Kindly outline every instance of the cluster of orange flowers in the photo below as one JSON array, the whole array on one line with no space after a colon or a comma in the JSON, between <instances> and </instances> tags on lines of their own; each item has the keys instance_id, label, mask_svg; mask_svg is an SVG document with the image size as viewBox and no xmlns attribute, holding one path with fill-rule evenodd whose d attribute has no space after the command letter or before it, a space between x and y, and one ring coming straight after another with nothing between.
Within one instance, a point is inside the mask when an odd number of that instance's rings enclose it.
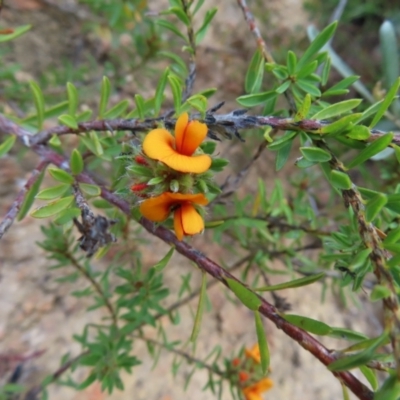
<instances>
[{"instance_id":1,"label":"cluster of orange flowers","mask_svg":"<svg viewBox=\"0 0 400 400\"><path fill-rule=\"evenodd\" d=\"M257 367L260 363L260 351L257 343L252 349L245 349L245 355L246 359L244 363L238 358L233 359L232 363L236 368L240 369L238 373L239 381L242 388L242 392L246 400L262 400L262 393L268 391L273 385L273 381L269 378L265 377L260 379L251 379L253 375L256 375L253 363ZM252 361L249 366L248 360Z\"/></svg>"},{"instance_id":2,"label":"cluster of orange flowers","mask_svg":"<svg viewBox=\"0 0 400 400\"><path fill-rule=\"evenodd\" d=\"M184 236L191 236L204 231L204 220L199 211L204 206L208 204L208 200L203 193L194 193L193 187L194 175L205 173L210 167L212 163L211 157L206 154L200 154L199 146L207 136L207 125L198 121L189 121L188 113L184 113L177 119L174 136L167 130L162 128L154 129L147 134L142 145L144 156L138 155L135 159L136 163L153 168L155 177L161 181L169 183L168 189L157 195L150 195L145 191L151 187L151 183L137 183L131 186L131 191L141 197L149 197L140 204L140 212L146 218L155 222L165 221L173 211L174 230L178 239L182 240Z\"/></svg>"}]
</instances>

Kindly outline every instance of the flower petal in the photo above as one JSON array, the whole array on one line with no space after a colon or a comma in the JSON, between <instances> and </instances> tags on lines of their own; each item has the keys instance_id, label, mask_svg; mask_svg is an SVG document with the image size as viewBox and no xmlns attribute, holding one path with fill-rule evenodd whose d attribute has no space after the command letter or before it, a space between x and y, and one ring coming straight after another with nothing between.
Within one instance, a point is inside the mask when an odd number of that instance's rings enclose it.
<instances>
[{"instance_id":1,"label":"flower petal","mask_svg":"<svg viewBox=\"0 0 400 400\"><path fill-rule=\"evenodd\" d=\"M168 193L163 193L162 195L145 200L140 206L139 210L144 217L150 220L155 222L159 222L163 221L168 218L169 214L170 214L171 208L174 202L168 195Z\"/></svg>"},{"instance_id":2,"label":"flower petal","mask_svg":"<svg viewBox=\"0 0 400 400\"><path fill-rule=\"evenodd\" d=\"M243 393L244 395L246 400L263 400L261 394L260 396L259 392L253 390L252 387L248 387L243 389Z\"/></svg>"},{"instance_id":3,"label":"flower petal","mask_svg":"<svg viewBox=\"0 0 400 400\"><path fill-rule=\"evenodd\" d=\"M178 141L176 146L177 150L180 153L188 156L192 155L207 136L208 129L207 125L198 121L190 121L185 129L183 138L181 143L178 148Z\"/></svg>"},{"instance_id":4,"label":"flower petal","mask_svg":"<svg viewBox=\"0 0 400 400\"><path fill-rule=\"evenodd\" d=\"M183 203L180 208L183 231L185 235L194 235L199 233L204 230L204 223L203 219L193 205L189 203Z\"/></svg>"},{"instance_id":5,"label":"flower petal","mask_svg":"<svg viewBox=\"0 0 400 400\"><path fill-rule=\"evenodd\" d=\"M182 155L176 152L172 154L167 155L159 160L161 161L171 168L177 171L187 173L194 173L198 174L202 173L206 171L210 168L212 162L211 158L207 155L191 156Z\"/></svg>"},{"instance_id":6,"label":"flower petal","mask_svg":"<svg viewBox=\"0 0 400 400\"><path fill-rule=\"evenodd\" d=\"M245 354L247 358L252 358L256 363L260 363L261 361L260 351L259 348L258 344L255 344L250 350L246 348L245 350Z\"/></svg>"},{"instance_id":7,"label":"flower petal","mask_svg":"<svg viewBox=\"0 0 400 400\"><path fill-rule=\"evenodd\" d=\"M180 206L179 208L175 210L174 215L174 227L175 233L179 241L183 241L182 240L184 236L184 232L182 222L182 211Z\"/></svg>"},{"instance_id":8,"label":"flower petal","mask_svg":"<svg viewBox=\"0 0 400 400\"><path fill-rule=\"evenodd\" d=\"M264 378L262 379L253 385L254 389L258 391L259 392L264 392L268 390L273 387L273 381L269 378Z\"/></svg>"},{"instance_id":9,"label":"flower petal","mask_svg":"<svg viewBox=\"0 0 400 400\"><path fill-rule=\"evenodd\" d=\"M189 119L188 113L184 113L179 116L179 117L176 122L175 129L175 136L176 150L180 153L181 153L180 149L182 148L182 145L185 134L185 131L187 127Z\"/></svg>"},{"instance_id":10,"label":"flower petal","mask_svg":"<svg viewBox=\"0 0 400 400\"><path fill-rule=\"evenodd\" d=\"M144 153L149 157L153 159L161 161L165 158L170 156L176 154L176 152L173 147L174 143L174 138L167 130L159 128L161 129L155 129L149 132L146 136L144 140L142 145Z\"/></svg>"},{"instance_id":11,"label":"flower petal","mask_svg":"<svg viewBox=\"0 0 400 400\"><path fill-rule=\"evenodd\" d=\"M175 193L171 192L166 192L163 194L171 200L171 201L175 201L175 203L187 201L185 202L189 202L200 205L207 205L209 201L208 200L202 193L192 194Z\"/></svg>"}]
</instances>

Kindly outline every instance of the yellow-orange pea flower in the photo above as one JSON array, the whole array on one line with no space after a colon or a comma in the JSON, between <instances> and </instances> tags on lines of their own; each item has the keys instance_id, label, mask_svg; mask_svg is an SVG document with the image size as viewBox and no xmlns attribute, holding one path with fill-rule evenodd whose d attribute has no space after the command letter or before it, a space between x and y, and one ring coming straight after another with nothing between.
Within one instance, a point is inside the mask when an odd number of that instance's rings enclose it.
<instances>
[{"instance_id":1,"label":"yellow-orange pea flower","mask_svg":"<svg viewBox=\"0 0 400 400\"><path fill-rule=\"evenodd\" d=\"M147 134L143 142L143 151L149 158L163 162L169 167L177 171L185 173L194 173L198 174L206 171L210 168L212 160L208 155L193 155L196 150L205 138L208 130L207 125L198 121L189 121L189 117L187 113L183 113L177 120L175 127L175 137L165 129L154 129Z\"/></svg>"},{"instance_id":2,"label":"yellow-orange pea flower","mask_svg":"<svg viewBox=\"0 0 400 400\"><path fill-rule=\"evenodd\" d=\"M263 400L262 396L261 395L263 392L268 391L272 386L273 388L273 381L269 378L263 378L263 379L255 383L254 384L244 388L242 391L244 395L246 400Z\"/></svg>"},{"instance_id":3,"label":"yellow-orange pea flower","mask_svg":"<svg viewBox=\"0 0 400 400\"><path fill-rule=\"evenodd\" d=\"M143 216L148 219L155 222L161 222L168 218L169 215L173 210L174 214L174 228L176 235L179 240L182 240L184 235L189 236L197 234L204 230L204 223L203 219L194 206L195 204L204 206L208 204L207 198L202 194L187 194L166 192L158 196L147 199L140 206L140 211Z\"/></svg>"},{"instance_id":4,"label":"yellow-orange pea flower","mask_svg":"<svg viewBox=\"0 0 400 400\"><path fill-rule=\"evenodd\" d=\"M259 346L258 344L255 344L250 350L246 348L245 351L245 357L253 359L256 363L260 363L261 361Z\"/></svg>"}]
</instances>

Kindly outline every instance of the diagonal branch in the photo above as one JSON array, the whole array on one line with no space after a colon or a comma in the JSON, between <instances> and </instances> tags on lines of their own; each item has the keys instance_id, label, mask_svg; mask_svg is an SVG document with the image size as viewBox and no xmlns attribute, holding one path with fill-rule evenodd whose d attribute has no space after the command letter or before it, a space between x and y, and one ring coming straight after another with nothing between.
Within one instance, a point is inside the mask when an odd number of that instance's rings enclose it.
<instances>
[{"instance_id":1,"label":"diagonal branch","mask_svg":"<svg viewBox=\"0 0 400 400\"><path fill-rule=\"evenodd\" d=\"M184 242L179 241L173 233L167 229L161 226L157 226L145 218L141 218L138 222L148 231L176 249L181 254L190 260L196 263L199 268L210 275L229 288L227 284L227 279L233 279L239 282L239 280L223 268L196 249ZM323 365L328 365L337 359L329 350L307 332L293 325L281 317L277 309L263 298L258 296L262 302L259 311L262 315L274 323L278 329L282 329L286 334L297 342L302 347L313 354ZM349 372L333 372L333 374L355 394L360 400L373 400L373 393L353 375ZM131 215L131 207L129 203L116 195L104 187L101 187L101 197L103 198L118 208L124 213L129 216ZM41 146L34 149L38 154L64 170L68 170L68 164L65 158L44 146ZM88 174L83 173L77 176L77 180L84 183L97 184Z\"/></svg>"}]
</instances>

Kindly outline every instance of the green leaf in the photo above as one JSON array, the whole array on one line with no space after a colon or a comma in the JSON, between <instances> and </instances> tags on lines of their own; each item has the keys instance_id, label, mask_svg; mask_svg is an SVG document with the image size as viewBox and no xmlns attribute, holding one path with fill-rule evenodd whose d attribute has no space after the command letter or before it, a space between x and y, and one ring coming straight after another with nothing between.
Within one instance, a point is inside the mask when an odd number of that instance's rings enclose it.
<instances>
[{"instance_id":1,"label":"green leaf","mask_svg":"<svg viewBox=\"0 0 400 400\"><path fill-rule=\"evenodd\" d=\"M331 68L331 58L329 55L323 66L323 69L321 75L321 84L324 88L327 85L330 74ZM324 93L323 94L324 96Z\"/></svg>"},{"instance_id":2,"label":"green leaf","mask_svg":"<svg viewBox=\"0 0 400 400\"><path fill-rule=\"evenodd\" d=\"M377 377L375 371L363 365L359 367L359 368L362 374L363 374L370 384L372 389L375 391L377 390L379 386Z\"/></svg>"},{"instance_id":3,"label":"green leaf","mask_svg":"<svg viewBox=\"0 0 400 400\"><path fill-rule=\"evenodd\" d=\"M354 114L347 115L334 122L324 126L317 132L325 134L331 134L329 135L334 137L334 136L338 135L352 126L352 122L356 121L361 115L361 113L352 113Z\"/></svg>"},{"instance_id":4,"label":"green leaf","mask_svg":"<svg viewBox=\"0 0 400 400\"><path fill-rule=\"evenodd\" d=\"M362 140L362 141L367 139L371 136L371 132L370 131L366 126L361 125L357 125L353 127L352 127L349 133L346 134L347 137L353 139L358 140Z\"/></svg>"},{"instance_id":5,"label":"green leaf","mask_svg":"<svg viewBox=\"0 0 400 400\"><path fill-rule=\"evenodd\" d=\"M271 151L276 151L286 146L287 142L292 140L298 133L299 132L293 131L286 131L284 135L277 139L272 142L268 147Z\"/></svg>"},{"instance_id":6,"label":"green leaf","mask_svg":"<svg viewBox=\"0 0 400 400\"><path fill-rule=\"evenodd\" d=\"M394 144L392 144L392 148L394 149L396 158L399 164L400 162L400 147Z\"/></svg>"},{"instance_id":7,"label":"green leaf","mask_svg":"<svg viewBox=\"0 0 400 400\"><path fill-rule=\"evenodd\" d=\"M90 131L89 134L90 141L93 147L95 155L100 156L104 153L104 151L100 141L98 137L98 133L94 131Z\"/></svg>"},{"instance_id":8,"label":"green leaf","mask_svg":"<svg viewBox=\"0 0 400 400\"><path fill-rule=\"evenodd\" d=\"M304 157L306 159L313 162L326 162L330 160L332 158L330 154L326 151L322 149L315 147L300 147L300 151Z\"/></svg>"},{"instance_id":9,"label":"green leaf","mask_svg":"<svg viewBox=\"0 0 400 400\"><path fill-rule=\"evenodd\" d=\"M170 74L170 70L167 66L167 68L165 68L163 73L159 81L156 89L154 105L154 115L157 116L159 115L164 97L164 94L168 78L169 72Z\"/></svg>"},{"instance_id":10,"label":"green leaf","mask_svg":"<svg viewBox=\"0 0 400 400\"><path fill-rule=\"evenodd\" d=\"M180 21L184 23L186 26L190 26L191 23L188 17L181 7L170 7L168 10L161 12L161 16L163 14L173 14L178 17Z\"/></svg>"},{"instance_id":11,"label":"green leaf","mask_svg":"<svg viewBox=\"0 0 400 400\"><path fill-rule=\"evenodd\" d=\"M398 226L398 227L390 231L387 235L383 242L385 244L390 244L398 242L400 238L400 226Z\"/></svg>"},{"instance_id":12,"label":"green leaf","mask_svg":"<svg viewBox=\"0 0 400 400\"><path fill-rule=\"evenodd\" d=\"M72 116L68 114L63 114L58 117L58 121L62 124L73 129L77 129L78 127L77 121L76 121L75 117Z\"/></svg>"},{"instance_id":13,"label":"green leaf","mask_svg":"<svg viewBox=\"0 0 400 400\"><path fill-rule=\"evenodd\" d=\"M247 288L242 284L234 279L226 278L227 285L233 292L241 302L243 304L251 310L255 311L258 310L262 303L258 296Z\"/></svg>"},{"instance_id":14,"label":"green leaf","mask_svg":"<svg viewBox=\"0 0 400 400\"><path fill-rule=\"evenodd\" d=\"M207 109L207 99L205 96L198 94L192 96L186 100L186 103L190 104L191 106L200 112L200 113L205 114L205 113Z\"/></svg>"},{"instance_id":15,"label":"green leaf","mask_svg":"<svg viewBox=\"0 0 400 400\"><path fill-rule=\"evenodd\" d=\"M187 77L188 73L187 67L183 59L174 53L173 52L165 51L161 51L157 53L159 56L163 56L168 58L174 61L176 63L171 68L177 72L183 77Z\"/></svg>"},{"instance_id":16,"label":"green leaf","mask_svg":"<svg viewBox=\"0 0 400 400\"><path fill-rule=\"evenodd\" d=\"M400 395L400 383L395 373L391 373L387 379L386 379L381 387L374 395L374 400L398 400Z\"/></svg>"},{"instance_id":17,"label":"green leaf","mask_svg":"<svg viewBox=\"0 0 400 400\"><path fill-rule=\"evenodd\" d=\"M77 218L81 215L81 211L79 208L75 207L71 207L60 212L58 216L53 220L54 223L58 225L64 225L70 222L75 218Z\"/></svg>"},{"instance_id":18,"label":"green leaf","mask_svg":"<svg viewBox=\"0 0 400 400\"><path fill-rule=\"evenodd\" d=\"M350 330L350 329L343 328L339 328L331 327L331 331L329 332L328 336L340 339L351 340L358 340L369 339L367 338L369 337L364 334Z\"/></svg>"},{"instance_id":19,"label":"green leaf","mask_svg":"<svg viewBox=\"0 0 400 400\"><path fill-rule=\"evenodd\" d=\"M174 252L175 248L173 247L171 247L171 248L165 256L157 263L152 267L158 272L161 272L166 266L170 260Z\"/></svg>"},{"instance_id":20,"label":"green leaf","mask_svg":"<svg viewBox=\"0 0 400 400\"><path fill-rule=\"evenodd\" d=\"M76 149L74 149L71 154L70 159L70 167L72 174L77 175L81 173L83 171L84 165L83 159L81 153Z\"/></svg>"},{"instance_id":21,"label":"green leaf","mask_svg":"<svg viewBox=\"0 0 400 400\"><path fill-rule=\"evenodd\" d=\"M103 116L106 111L111 89L110 81L109 81L108 77L104 76L103 76L101 88L100 100L99 105L99 118L103 120Z\"/></svg>"},{"instance_id":22,"label":"green leaf","mask_svg":"<svg viewBox=\"0 0 400 400\"><path fill-rule=\"evenodd\" d=\"M362 101L361 99L352 99L348 100L333 104L321 110L311 117L312 119L317 120L329 119L347 112L358 106Z\"/></svg>"},{"instance_id":23,"label":"green leaf","mask_svg":"<svg viewBox=\"0 0 400 400\"><path fill-rule=\"evenodd\" d=\"M289 87L291 85L291 81L290 80L286 80L288 81L285 81L279 86L275 89L275 91L277 94L281 94L285 92Z\"/></svg>"},{"instance_id":24,"label":"green leaf","mask_svg":"<svg viewBox=\"0 0 400 400\"><path fill-rule=\"evenodd\" d=\"M326 273L322 273L318 274L312 275L309 276L297 279L287 282L270 286L267 286L254 289L254 291L273 291L291 288L294 288L308 285L313 283L319 280L326 275L324 274Z\"/></svg>"},{"instance_id":25,"label":"green leaf","mask_svg":"<svg viewBox=\"0 0 400 400\"><path fill-rule=\"evenodd\" d=\"M267 373L270 362L270 354L264 328L260 314L258 311L254 311L256 330L258 342L262 372L264 375Z\"/></svg>"},{"instance_id":26,"label":"green leaf","mask_svg":"<svg viewBox=\"0 0 400 400\"><path fill-rule=\"evenodd\" d=\"M37 199L46 200L53 200L62 196L63 196L70 187L70 185L68 184L61 184L53 187L47 188L39 192L36 196Z\"/></svg>"},{"instance_id":27,"label":"green leaf","mask_svg":"<svg viewBox=\"0 0 400 400\"><path fill-rule=\"evenodd\" d=\"M56 214L66 209L74 200L74 196L71 196L73 195L51 202L45 206L39 208L33 211L30 215L35 218L47 218Z\"/></svg>"},{"instance_id":28,"label":"green leaf","mask_svg":"<svg viewBox=\"0 0 400 400\"><path fill-rule=\"evenodd\" d=\"M319 89L316 86L316 85L308 81L304 80L298 80L295 84L296 86L305 92L310 94L311 96L316 97L321 97L321 93Z\"/></svg>"},{"instance_id":29,"label":"green leaf","mask_svg":"<svg viewBox=\"0 0 400 400\"><path fill-rule=\"evenodd\" d=\"M324 92L323 92L322 96L325 97L336 95L339 93L342 94L346 94L350 90L346 89L360 78L359 76L348 76L339 82L328 89Z\"/></svg>"},{"instance_id":30,"label":"green leaf","mask_svg":"<svg viewBox=\"0 0 400 400\"><path fill-rule=\"evenodd\" d=\"M212 161L212 163L210 167L210 170L217 172L219 172L223 170L225 166L229 165L229 161L225 159L219 158L213 158Z\"/></svg>"},{"instance_id":31,"label":"green leaf","mask_svg":"<svg viewBox=\"0 0 400 400\"><path fill-rule=\"evenodd\" d=\"M307 80L311 79L311 76L314 72L318 66L318 62L316 60L312 62L304 66L304 67L297 71L296 76L297 81L302 80Z\"/></svg>"},{"instance_id":32,"label":"green leaf","mask_svg":"<svg viewBox=\"0 0 400 400\"><path fill-rule=\"evenodd\" d=\"M9 152L12 148L14 144L16 139L16 135L11 135L2 143L0 145L0 158L2 157Z\"/></svg>"},{"instance_id":33,"label":"green leaf","mask_svg":"<svg viewBox=\"0 0 400 400\"><path fill-rule=\"evenodd\" d=\"M372 157L386 148L392 141L393 137L393 133L387 133L376 140L370 144L359 153L346 167L349 169L353 168L359 165L368 160Z\"/></svg>"},{"instance_id":34,"label":"green leaf","mask_svg":"<svg viewBox=\"0 0 400 400\"><path fill-rule=\"evenodd\" d=\"M297 64L297 59L296 55L293 51L289 50L287 54L286 60L287 68L289 75L293 75L295 72Z\"/></svg>"},{"instance_id":35,"label":"green leaf","mask_svg":"<svg viewBox=\"0 0 400 400\"><path fill-rule=\"evenodd\" d=\"M26 194L23 202L19 211L17 220L20 221L26 216L30 209L40 188L42 182L44 177L45 171L42 171L35 182Z\"/></svg>"},{"instance_id":36,"label":"green leaf","mask_svg":"<svg viewBox=\"0 0 400 400\"><path fill-rule=\"evenodd\" d=\"M13 29L13 32L9 34L0 35L0 43L12 40L22 35L32 28L32 26L30 25L24 25L17 28Z\"/></svg>"},{"instance_id":37,"label":"green leaf","mask_svg":"<svg viewBox=\"0 0 400 400\"><path fill-rule=\"evenodd\" d=\"M311 105L311 96L308 92L304 98L303 102L298 109L294 118L295 122L300 121L306 118L309 112Z\"/></svg>"},{"instance_id":38,"label":"green leaf","mask_svg":"<svg viewBox=\"0 0 400 400\"><path fill-rule=\"evenodd\" d=\"M276 162L275 166L277 171L281 170L284 166L288 160L293 142L294 141L288 141L278 150L276 158Z\"/></svg>"},{"instance_id":39,"label":"green leaf","mask_svg":"<svg viewBox=\"0 0 400 400\"><path fill-rule=\"evenodd\" d=\"M304 158L305 157L300 157L295 161L295 165L299 168L304 169L309 168L319 163L311 161L310 161Z\"/></svg>"},{"instance_id":40,"label":"green leaf","mask_svg":"<svg viewBox=\"0 0 400 400\"><path fill-rule=\"evenodd\" d=\"M365 208L365 216L367 221L370 222L374 220L378 215L387 202L387 197L385 194L379 193L378 194L368 201L368 202Z\"/></svg>"},{"instance_id":41,"label":"green leaf","mask_svg":"<svg viewBox=\"0 0 400 400\"><path fill-rule=\"evenodd\" d=\"M51 168L48 169L48 170L50 174L54 179L59 181L63 183L70 184L74 183L75 180L70 174L63 170L55 167Z\"/></svg>"},{"instance_id":42,"label":"green leaf","mask_svg":"<svg viewBox=\"0 0 400 400\"><path fill-rule=\"evenodd\" d=\"M170 22L166 20L160 19L156 19L155 22L158 25L164 28L169 30L179 37L182 38L187 44L187 39L185 35L181 33L178 27Z\"/></svg>"},{"instance_id":43,"label":"green leaf","mask_svg":"<svg viewBox=\"0 0 400 400\"><path fill-rule=\"evenodd\" d=\"M261 52L257 49L253 56L247 71L245 79L245 91L248 93L252 93L256 92L260 89L262 82L264 71L264 60Z\"/></svg>"},{"instance_id":44,"label":"green leaf","mask_svg":"<svg viewBox=\"0 0 400 400\"><path fill-rule=\"evenodd\" d=\"M215 7L208 10L207 11L204 18L202 26L199 29L195 34L195 42L197 46L203 39L212 20L216 13L217 13L218 9L219 8Z\"/></svg>"},{"instance_id":45,"label":"green leaf","mask_svg":"<svg viewBox=\"0 0 400 400\"><path fill-rule=\"evenodd\" d=\"M125 113L129 105L129 101L127 100L122 100L122 101L118 103L106 112L104 114L103 118L106 119L114 119L119 117Z\"/></svg>"},{"instance_id":46,"label":"green leaf","mask_svg":"<svg viewBox=\"0 0 400 400\"><path fill-rule=\"evenodd\" d=\"M144 119L145 117L145 104L144 99L140 94L136 94L134 98L137 109L138 117L140 119Z\"/></svg>"},{"instance_id":47,"label":"green leaf","mask_svg":"<svg viewBox=\"0 0 400 400\"><path fill-rule=\"evenodd\" d=\"M175 112L178 116L180 114L180 110L182 101L182 86L180 81L178 77L174 75L170 74L168 76L168 80L172 90L173 98Z\"/></svg>"},{"instance_id":48,"label":"green leaf","mask_svg":"<svg viewBox=\"0 0 400 400\"><path fill-rule=\"evenodd\" d=\"M332 170L329 177L331 184L336 188L340 190L347 190L351 189L352 185L351 179L349 177L346 173L340 171Z\"/></svg>"},{"instance_id":49,"label":"green leaf","mask_svg":"<svg viewBox=\"0 0 400 400\"><path fill-rule=\"evenodd\" d=\"M78 105L78 93L76 88L72 83L68 82L67 81L66 90L67 88L68 106L68 112L71 117L75 117Z\"/></svg>"},{"instance_id":50,"label":"green leaf","mask_svg":"<svg viewBox=\"0 0 400 400\"><path fill-rule=\"evenodd\" d=\"M283 318L292 324L303 329L308 332L318 335L326 335L331 332L331 328L326 324L320 321L312 319L307 317L296 315L284 314Z\"/></svg>"},{"instance_id":51,"label":"green leaf","mask_svg":"<svg viewBox=\"0 0 400 400\"><path fill-rule=\"evenodd\" d=\"M337 25L337 21L327 26L322 32L317 35L304 54L298 62L297 69L300 69L312 59L321 49L329 40L333 35L335 31Z\"/></svg>"},{"instance_id":52,"label":"green leaf","mask_svg":"<svg viewBox=\"0 0 400 400\"><path fill-rule=\"evenodd\" d=\"M193 328L192 333L190 339L191 342L196 342L198 335L200 331L201 324L206 298L207 276L205 272L202 272L202 280L200 292L198 305L197 309Z\"/></svg>"},{"instance_id":53,"label":"green leaf","mask_svg":"<svg viewBox=\"0 0 400 400\"><path fill-rule=\"evenodd\" d=\"M83 192L89 196L93 197L100 196L101 192L101 190L99 186L93 184L81 183L80 182L79 186Z\"/></svg>"},{"instance_id":54,"label":"green leaf","mask_svg":"<svg viewBox=\"0 0 400 400\"><path fill-rule=\"evenodd\" d=\"M270 100L277 97L277 93L274 91L266 91L266 92L244 95L237 98L236 100L241 106L248 107L253 107L264 103L268 100Z\"/></svg>"},{"instance_id":55,"label":"green leaf","mask_svg":"<svg viewBox=\"0 0 400 400\"><path fill-rule=\"evenodd\" d=\"M374 358L375 354L374 353L377 348L386 340L387 334L385 333L371 342L370 347L360 353L345 357L339 359L335 361L328 365L328 369L332 371L343 371L347 370L364 365Z\"/></svg>"},{"instance_id":56,"label":"green leaf","mask_svg":"<svg viewBox=\"0 0 400 400\"><path fill-rule=\"evenodd\" d=\"M44 110L44 99L43 94L40 88L36 82L32 81L31 80L30 85L30 86L32 93L34 97L34 101L36 109L37 126L38 130L41 130L43 126L44 116L45 111Z\"/></svg>"},{"instance_id":57,"label":"green leaf","mask_svg":"<svg viewBox=\"0 0 400 400\"><path fill-rule=\"evenodd\" d=\"M400 78L398 78L394 83L385 97L377 112L369 126L371 128L372 128L378 123L390 106L395 98L399 89L400 83Z\"/></svg>"},{"instance_id":58,"label":"green leaf","mask_svg":"<svg viewBox=\"0 0 400 400\"><path fill-rule=\"evenodd\" d=\"M370 295L370 300L373 302L387 298L391 296L391 291L388 287L381 285L378 284L374 286L372 291Z\"/></svg>"}]
</instances>

